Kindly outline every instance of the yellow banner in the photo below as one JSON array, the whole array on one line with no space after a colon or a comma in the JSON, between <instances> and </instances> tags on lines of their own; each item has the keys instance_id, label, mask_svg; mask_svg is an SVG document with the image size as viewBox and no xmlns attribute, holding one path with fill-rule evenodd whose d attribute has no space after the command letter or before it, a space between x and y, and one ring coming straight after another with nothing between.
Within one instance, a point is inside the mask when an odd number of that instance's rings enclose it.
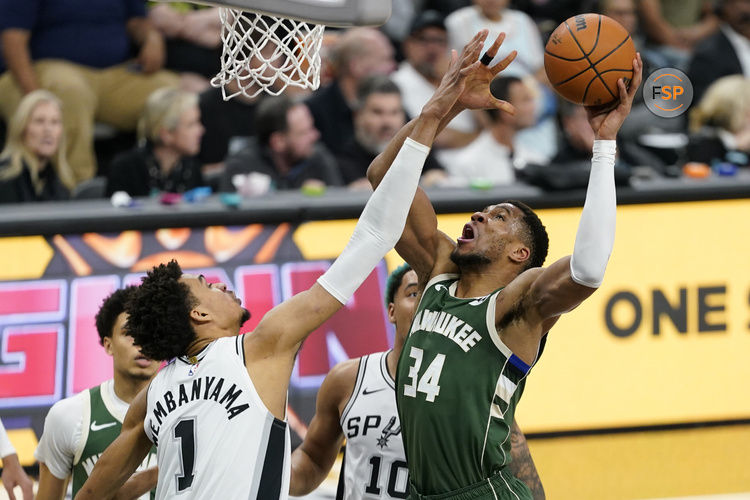
<instances>
[{"instance_id":1,"label":"yellow banner","mask_svg":"<svg viewBox=\"0 0 750 500\"><path fill-rule=\"evenodd\" d=\"M534 432L750 418L750 399L747 388L750 375L750 236L746 230L750 221L750 200L733 200L620 206L618 212L616 243L603 286L579 308L563 317L550 333L545 353L530 375L517 417L525 432ZM341 251L353 227L353 221L303 223L294 238L307 258L331 258ZM540 210L539 214L547 227L551 240L548 264L572 251L581 208ZM439 228L448 234L458 236L470 214L440 215ZM389 266L399 263L391 254ZM316 242L306 251L306 242Z\"/></svg>"}]
</instances>

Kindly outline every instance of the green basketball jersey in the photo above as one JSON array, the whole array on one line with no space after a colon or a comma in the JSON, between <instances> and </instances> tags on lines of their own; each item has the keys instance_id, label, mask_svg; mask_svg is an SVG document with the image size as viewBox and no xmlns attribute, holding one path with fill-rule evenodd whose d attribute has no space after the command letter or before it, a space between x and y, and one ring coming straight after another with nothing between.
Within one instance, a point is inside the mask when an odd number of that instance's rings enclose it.
<instances>
[{"instance_id":1,"label":"green basketball jersey","mask_svg":"<svg viewBox=\"0 0 750 500\"><path fill-rule=\"evenodd\" d=\"M122 423L108 410L102 397L101 385L87 390L89 397L89 419L84 422L87 426L84 430L84 437L85 441L80 458L74 461L72 472L72 493L74 497L86 481L102 453L119 435L121 431ZM138 469L140 470L157 465L156 449L152 448L144 461ZM154 499L156 492L152 490L149 498Z\"/></svg>"},{"instance_id":2,"label":"green basketball jersey","mask_svg":"<svg viewBox=\"0 0 750 500\"><path fill-rule=\"evenodd\" d=\"M443 274L432 279L425 288L399 360L397 375L397 400L405 449L412 485L420 495L443 494L484 482L496 475L510 462L510 431L517 403L521 396L530 367L515 355L503 344L495 327L495 312L498 290L485 297L461 299L454 297L458 274ZM511 498L531 498L529 491L519 480L507 487L518 495Z\"/></svg>"}]
</instances>

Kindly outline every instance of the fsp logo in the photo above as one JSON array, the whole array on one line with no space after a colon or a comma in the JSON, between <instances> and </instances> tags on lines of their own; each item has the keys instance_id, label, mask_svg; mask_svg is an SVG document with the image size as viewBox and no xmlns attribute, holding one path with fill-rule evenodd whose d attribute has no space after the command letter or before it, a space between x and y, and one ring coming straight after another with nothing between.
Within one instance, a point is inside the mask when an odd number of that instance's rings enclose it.
<instances>
[{"instance_id":1,"label":"fsp logo","mask_svg":"<svg viewBox=\"0 0 750 500\"><path fill-rule=\"evenodd\" d=\"M687 110L692 101L693 95L693 90L691 82L683 72L674 68L662 68L651 73L643 87L643 98L649 110L657 116L668 118L679 116Z\"/></svg>"}]
</instances>

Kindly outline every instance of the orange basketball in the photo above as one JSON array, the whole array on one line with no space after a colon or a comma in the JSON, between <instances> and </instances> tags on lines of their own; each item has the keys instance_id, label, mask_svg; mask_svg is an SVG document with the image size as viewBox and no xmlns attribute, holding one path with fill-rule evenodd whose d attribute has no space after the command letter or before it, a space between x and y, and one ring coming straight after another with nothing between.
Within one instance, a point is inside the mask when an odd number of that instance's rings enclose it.
<instances>
[{"instance_id":1,"label":"orange basketball","mask_svg":"<svg viewBox=\"0 0 750 500\"><path fill-rule=\"evenodd\" d=\"M623 26L609 17L597 14L580 14L568 19L558 26L550 36L545 48L544 63L547 76L554 88L564 98L575 103L586 105L603 105L613 102L619 95L617 80L623 77L627 86L633 77L632 62L636 54L633 41Z\"/></svg>"}]
</instances>

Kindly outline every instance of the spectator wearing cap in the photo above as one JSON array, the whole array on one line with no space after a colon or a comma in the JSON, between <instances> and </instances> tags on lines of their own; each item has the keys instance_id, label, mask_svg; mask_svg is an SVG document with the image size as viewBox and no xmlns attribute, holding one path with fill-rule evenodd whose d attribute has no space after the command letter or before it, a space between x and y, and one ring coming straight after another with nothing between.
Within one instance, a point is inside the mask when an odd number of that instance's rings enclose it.
<instances>
[{"instance_id":1,"label":"spectator wearing cap","mask_svg":"<svg viewBox=\"0 0 750 500\"><path fill-rule=\"evenodd\" d=\"M444 15L434 10L426 10L416 17L410 29L409 35L403 43L403 51L405 59L391 78L400 89L406 113L412 117L418 116L423 106L433 94L449 65L448 41ZM478 125L470 111L466 110L455 117L444 131L437 137L435 145L440 148L452 148L465 146L477 136Z\"/></svg>"},{"instance_id":2,"label":"spectator wearing cap","mask_svg":"<svg viewBox=\"0 0 750 500\"><path fill-rule=\"evenodd\" d=\"M373 75L388 75L394 71L395 67L393 48L386 36L374 28L358 27L346 31L339 39L331 52L330 57L335 79L328 85L320 89L307 99L306 103L314 119L314 125L320 133L321 140L332 153L337 154L342 150L344 144L350 141L354 134L353 117L352 113L357 101L357 88L364 79Z\"/></svg>"},{"instance_id":3,"label":"spectator wearing cap","mask_svg":"<svg viewBox=\"0 0 750 500\"><path fill-rule=\"evenodd\" d=\"M368 167L378 154L384 151L389 142L404 125L407 119L403 109L401 94L398 87L386 76L373 76L364 80L358 90L358 105L354 113L355 135L336 158L345 183L351 188L371 190L371 186L366 176ZM421 183L426 186L438 184L445 178L444 169L431 153L425 161Z\"/></svg>"}]
</instances>

